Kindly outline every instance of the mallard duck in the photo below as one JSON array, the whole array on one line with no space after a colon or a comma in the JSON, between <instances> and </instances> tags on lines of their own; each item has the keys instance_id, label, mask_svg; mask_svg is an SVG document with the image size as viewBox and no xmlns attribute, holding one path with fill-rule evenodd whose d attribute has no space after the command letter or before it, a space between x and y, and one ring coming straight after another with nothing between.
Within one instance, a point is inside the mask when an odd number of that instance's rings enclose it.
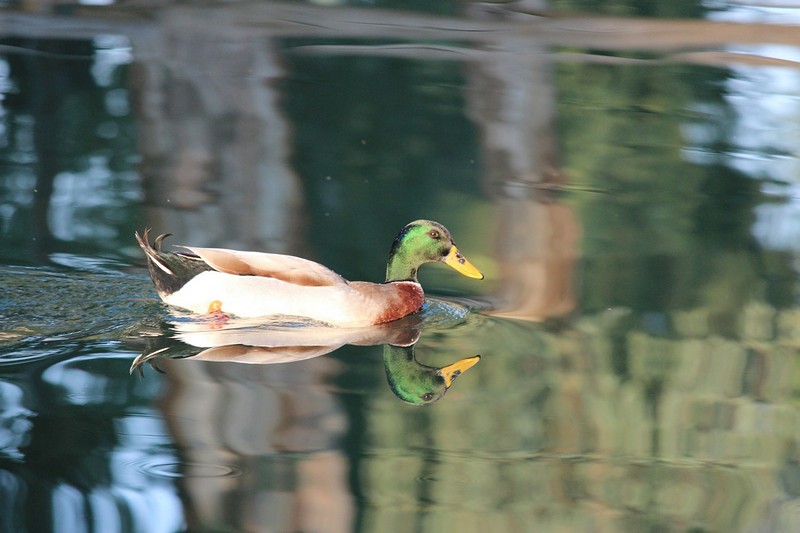
<instances>
[{"instance_id":1,"label":"mallard duck","mask_svg":"<svg viewBox=\"0 0 800 533\"><path fill-rule=\"evenodd\" d=\"M478 355L465 358L444 367L432 367L419 363L414 356L414 345L401 346L386 344L384 348L384 364L389 385L394 394L403 401L417 405L427 404L435 402L442 398L458 376L476 364L481 359Z\"/></svg>"},{"instance_id":2,"label":"mallard duck","mask_svg":"<svg viewBox=\"0 0 800 533\"><path fill-rule=\"evenodd\" d=\"M391 246L384 283L349 281L321 264L294 256L247 251L180 246L186 253L162 252L161 245L166 235L159 235L151 245L148 230L135 237L147 256L149 272L161 299L167 304L201 314L220 313L246 318L284 315L306 318L333 326L348 327L368 326L393 321L418 311L424 303L424 292L416 277L419 267L428 262L443 262L467 277L483 279L483 275L457 249L448 230L436 221L418 220L407 225L401 230Z\"/></svg>"}]
</instances>

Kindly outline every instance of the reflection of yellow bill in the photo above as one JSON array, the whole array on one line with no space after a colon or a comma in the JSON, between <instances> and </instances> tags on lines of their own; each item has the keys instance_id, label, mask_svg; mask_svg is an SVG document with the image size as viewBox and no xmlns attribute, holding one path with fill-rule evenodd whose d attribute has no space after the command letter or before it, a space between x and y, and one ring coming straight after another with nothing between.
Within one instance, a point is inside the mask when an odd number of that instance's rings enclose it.
<instances>
[{"instance_id":1,"label":"reflection of yellow bill","mask_svg":"<svg viewBox=\"0 0 800 533\"><path fill-rule=\"evenodd\" d=\"M464 372L476 364L480 360L480 356L474 356L472 357L466 358L444 367L439 370L439 374L444 378L446 387L450 387L457 376Z\"/></svg>"},{"instance_id":2,"label":"reflection of yellow bill","mask_svg":"<svg viewBox=\"0 0 800 533\"><path fill-rule=\"evenodd\" d=\"M444 260L445 263L456 270L463 275L471 278L484 279L484 275L475 267L460 253L455 245L453 245L449 253Z\"/></svg>"}]
</instances>

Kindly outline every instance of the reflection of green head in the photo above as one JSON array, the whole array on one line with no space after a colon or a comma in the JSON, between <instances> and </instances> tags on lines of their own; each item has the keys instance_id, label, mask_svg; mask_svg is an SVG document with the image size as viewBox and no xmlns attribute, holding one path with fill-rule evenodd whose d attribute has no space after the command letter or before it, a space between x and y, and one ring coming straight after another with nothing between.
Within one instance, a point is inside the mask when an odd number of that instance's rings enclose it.
<instances>
[{"instance_id":1,"label":"reflection of green head","mask_svg":"<svg viewBox=\"0 0 800 533\"><path fill-rule=\"evenodd\" d=\"M414 346L401 346L384 345L384 361L388 382L395 395L405 402L418 405L432 403L440 399L450 387L456 378L462 373L473 366L480 360L480 356L466 358L441 368L427 366L417 362L414 356Z\"/></svg>"}]
</instances>

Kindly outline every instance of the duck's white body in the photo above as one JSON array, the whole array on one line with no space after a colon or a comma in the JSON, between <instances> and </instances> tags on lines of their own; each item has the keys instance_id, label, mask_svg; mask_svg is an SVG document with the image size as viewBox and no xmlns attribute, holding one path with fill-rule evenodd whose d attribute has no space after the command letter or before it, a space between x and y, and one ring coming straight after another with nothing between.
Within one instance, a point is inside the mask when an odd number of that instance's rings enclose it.
<instances>
[{"instance_id":1,"label":"duck's white body","mask_svg":"<svg viewBox=\"0 0 800 533\"><path fill-rule=\"evenodd\" d=\"M195 276L176 292L163 296L163 300L168 304L200 314L208 313L210 302L219 301L221 311L245 318L283 315L302 317L336 326L357 327L372 325L388 321L382 317L386 311L386 301L399 294L410 295L421 305L423 294L421 286L413 282L395 282L387 284L343 281L332 285L316 286L304 286L269 277L236 275L217 271L208 271Z\"/></svg>"}]
</instances>

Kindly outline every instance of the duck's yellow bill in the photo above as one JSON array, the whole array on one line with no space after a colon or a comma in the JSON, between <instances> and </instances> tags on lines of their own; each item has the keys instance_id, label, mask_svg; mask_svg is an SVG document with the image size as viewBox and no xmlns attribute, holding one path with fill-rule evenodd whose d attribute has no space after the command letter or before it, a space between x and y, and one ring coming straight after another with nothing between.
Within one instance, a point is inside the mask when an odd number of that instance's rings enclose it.
<instances>
[{"instance_id":1,"label":"duck's yellow bill","mask_svg":"<svg viewBox=\"0 0 800 533\"><path fill-rule=\"evenodd\" d=\"M455 245L453 245L449 253L444 260L445 263L456 270L463 275L471 278L484 279L484 275L475 267L460 253Z\"/></svg>"},{"instance_id":2,"label":"duck's yellow bill","mask_svg":"<svg viewBox=\"0 0 800 533\"><path fill-rule=\"evenodd\" d=\"M480 360L480 356L477 355L472 357L466 358L444 367L439 370L439 374L443 377L447 388L451 386L455 378L476 364Z\"/></svg>"}]
</instances>

